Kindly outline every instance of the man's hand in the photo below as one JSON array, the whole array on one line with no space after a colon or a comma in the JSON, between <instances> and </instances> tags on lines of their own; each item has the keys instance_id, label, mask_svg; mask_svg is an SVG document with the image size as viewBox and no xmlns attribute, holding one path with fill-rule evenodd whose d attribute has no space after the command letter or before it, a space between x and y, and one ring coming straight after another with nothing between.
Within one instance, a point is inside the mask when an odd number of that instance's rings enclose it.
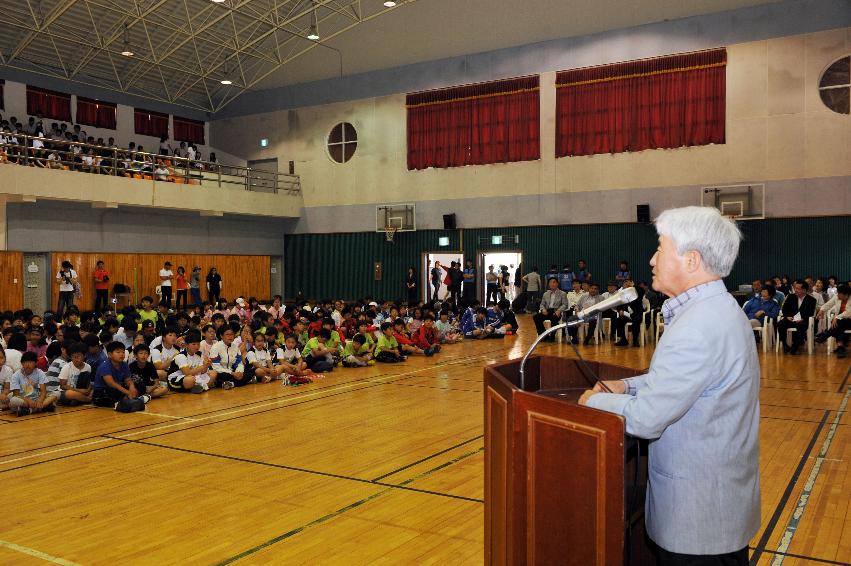
<instances>
[{"instance_id":1,"label":"man's hand","mask_svg":"<svg viewBox=\"0 0 851 566\"><path fill-rule=\"evenodd\" d=\"M757 318L764 316L765 312L762 310L760 310L756 312L755 315Z\"/></svg>"},{"instance_id":2,"label":"man's hand","mask_svg":"<svg viewBox=\"0 0 851 566\"><path fill-rule=\"evenodd\" d=\"M588 400L594 395L598 393L597 392L593 390L586 390L579 399L578 402L581 405L587 405Z\"/></svg>"},{"instance_id":3,"label":"man's hand","mask_svg":"<svg viewBox=\"0 0 851 566\"><path fill-rule=\"evenodd\" d=\"M837 318L834 318L831 322L831 328L835 328L838 326L838 322L839 322Z\"/></svg>"},{"instance_id":4,"label":"man's hand","mask_svg":"<svg viewBox=\"0 0 851 566\"><path fill-rule=\"evenodd\" d=\"M816 319L819 319L823 318L824 314L824 312L820 310L816 313Z\"/></svg>"},{"instance_id":5,"label":"man's hand","mask_svg":"<svg viewBox=\"0 0 851 566\"><path fill-rule=\"evenodd\" d=\"M621 394L625 394L627 390L626 383L621 380L611 380L602 382L602 383L606 385L612 393ZM602 384L598 382L593 389L594 392L608 392L604 389Z\"/></svg>"}]
</instances>

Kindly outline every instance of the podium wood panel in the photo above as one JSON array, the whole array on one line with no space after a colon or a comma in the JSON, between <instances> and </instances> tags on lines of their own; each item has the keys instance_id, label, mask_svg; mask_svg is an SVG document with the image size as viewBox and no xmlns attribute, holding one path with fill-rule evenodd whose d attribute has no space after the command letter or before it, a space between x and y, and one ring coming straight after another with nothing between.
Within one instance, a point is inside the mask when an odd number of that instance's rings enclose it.
<instances>
[{"instance_id":1,"label":"podium wood panel","mask_svg":"<svg viewBox=\"0 0 851 566\"><path fill-rule=\"evenodd\" d=\"M595 374L602 379L615 379L638 374L639 370L594 362L583 364L576 360L551 357L529 358L526 368L525 390L520 388L519 360L485 368L485 559L487 564L562 564L570 566L614 566L623 564L625 549L625 424L620 416L580 406L576 402L581 392L593 385Z\"/></svg>"}]
</instances>

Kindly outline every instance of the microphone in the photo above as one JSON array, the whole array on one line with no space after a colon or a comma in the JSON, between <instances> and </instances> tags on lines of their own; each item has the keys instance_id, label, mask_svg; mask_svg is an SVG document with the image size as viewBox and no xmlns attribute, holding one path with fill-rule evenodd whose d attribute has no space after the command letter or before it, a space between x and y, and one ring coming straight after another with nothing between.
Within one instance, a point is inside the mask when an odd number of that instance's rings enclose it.
<instances>
[{"instance_id":1,"label":"microphone","mask_svg":"<svg viewBox=\"0 0 851 566\"><path fill-rule=\"evenodd\" d=\"M628 288L623 288L608 298L585 309L576 313L576 319L585 320L600 313L634 301L639 297L636 290L633 286Z\"/></svg>"}]
</instances>

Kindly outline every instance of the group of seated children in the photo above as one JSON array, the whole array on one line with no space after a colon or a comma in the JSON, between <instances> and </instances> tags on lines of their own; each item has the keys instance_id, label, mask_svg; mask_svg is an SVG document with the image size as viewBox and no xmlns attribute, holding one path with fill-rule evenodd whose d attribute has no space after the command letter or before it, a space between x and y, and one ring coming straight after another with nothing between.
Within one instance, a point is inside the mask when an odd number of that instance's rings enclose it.
<instances>
[{"instance_id":1,"label":"group of seated children","mask_svg":"<svg viewBox=\"0 0 851 566\"><path fill-rule=\"evenodd\" d=\"M26 310L0 315L0 410L7 408L19 416L89 403L126 412L143 410L146 403L169 392L199 394L214 388L227 389L278 380L289 386L312 382L339 367L360 367L405 361L409 355L434 356L445 344L514 334L518 322L505 299L488 308L472 305L459 314L452 306L423 305L410 311L406 305L362 301L347 305L340 301L315 304L305 301L286 309L277 296L269 308L257 307L254 312L200 307L176 313L154 310L152 299L144 297L140 308L127 308L109 317L93 312L81 313L74 307L68 310L64 321L57 321L49 311L43 318Z\"/></svg>"}]
</instances>

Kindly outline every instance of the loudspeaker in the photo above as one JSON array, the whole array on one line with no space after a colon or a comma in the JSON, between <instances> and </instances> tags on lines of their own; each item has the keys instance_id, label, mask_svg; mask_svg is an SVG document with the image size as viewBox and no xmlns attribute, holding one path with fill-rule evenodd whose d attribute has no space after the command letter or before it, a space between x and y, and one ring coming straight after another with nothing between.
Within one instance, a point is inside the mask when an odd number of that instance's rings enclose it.
<instances>
[{"instance_id":1,"label":"loudspeaker","mask_svg":"<svg viewBox=\"0 0 851 566\"><path fill-rule=\"evenodd\" d=\"M443 214L443 226L444 230L452 230L456 229L456 216L453 212L452 214Z\"/></svg>"},{"instance_id":2,"label":"loudspeaker","mask_svg":"<svg viewBox=\"0 0 851 566\"><path fill-rule=\"evenodd\" d=\"M649 204L641 204L636 206L637 222L640 223L650 223L650 208Z\"/></svg>"}]
</instances>

